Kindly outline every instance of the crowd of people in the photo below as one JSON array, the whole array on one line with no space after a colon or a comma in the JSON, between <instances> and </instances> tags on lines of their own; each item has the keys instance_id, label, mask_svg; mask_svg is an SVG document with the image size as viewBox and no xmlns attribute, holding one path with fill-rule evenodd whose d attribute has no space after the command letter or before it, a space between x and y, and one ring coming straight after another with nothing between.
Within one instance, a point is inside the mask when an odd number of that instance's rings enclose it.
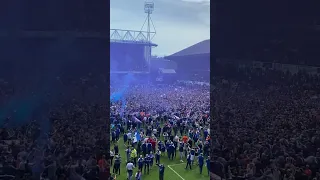
<instances>
[{"instance_id":1,"label":"crowd of people","mask_svg":"<svg viewBox=\"0 0 320 180\"><path fill-rule=\"evenodd\" d=\"M199 164L201 174L204 166L209 175L210 162L210 158L209 154L210 150L210 95L209 86L190 84L161 85L133 86L123 94L123 97L119 98L112 102L111 107L112 126L111 135L111 154L116 158L111 158L111 164L113 164L113 173L128 172L128 179L138 178L141 172L148 174L151 167L154 166L154 161L159 167L160 180L163 176L162 167L166 167L163 161L164 157L170 161L186 162L186 167L191 169L193 165ZM137 175L132 173L132 168L128 169L119 170L120 166L119 161L120 151L126 151L126 157L122 157L122 163L133 164L137 170ZM126 145L126 149L119 149L119 138L123 138Z\"/></svg>"},{"instance_id":2,"label":"crowd of people","mask_svg":"<svg viewBox=\"0 0 320 180\"><path fill-rule=\"evenodd\" d=\"M107 103L91 102L85 101L85 93L81 92L81 88L77 87L79 93L73 96L74 99L67 101L57 101L53 104L42 104L42 106L50 106L44 109L43 113L36 109L26 109L34 111L29 117L20 117L19 113L23 114L24 109L10 109L3 107L0 114L1 118L0 139L0 152L1 156L0 163L0 179L36 179L34 180L45 179L55 180L62 179L94 179L106 179L109 175L108 154L109 156L108 130L106 113ZM67 91L57 95L53 98L62 99L66 99ZM11 100L3 95L1 99L9 105ZM91 91L95 87L90 86L83 91ZM76 84L82 84L84 80L80 79ZM47 94L46 98L48 99L54 94ZM12 92L10 91L1 91L4 92ZM75 85L67 85L72 87ZM29 103L30 107L33 104Z\"/></svg>"},{"instance_id":3,"label":"crowd of people","mask_svg":"<svg viewBox=\"0 0 320 180\"><path fill-rule=\"evenodd\" d=\"M82 179L97 179L109 176L109 168L114 169L114 173L127 172L130 168L120 170L114 165L118 163L117 141L121 138L126 139L128 157L122 157L121 163L130 162L141 174L148 173L148 164L163 166L163 158L179 160L192 165L192 161L203 162L204 166L212 169L215 175L225 179L320 179L320 164L319 103L320 82L318 75L312 75L302 71L296 74L268 69L240 68L229 66L217 67L216 75L213 79L214 111L214 116L210 117L210 94L209 87L204 85L181 84L169 85L138 85L130 86L117 101L110 102L110 114L112 126L110 132L106 125L107 119L106 115L107 104L83 102L76 99L64 104L58 104L49 110L48 114L32 117L29 122L15 127L10 126L11 117L5 117L0 130L0 151L1 155L0 166L0 177L4 179L13 179L18 177L22 179ZM7 101L14 92L9 83L1 80L1 100ZM85 90L78 88L80 96L86 96ZM111 137L111 148L109 148L109 133ZM113 93L120 89L110 89ZM87 91L96 91L96 87ZM213 161L210 165L208 157ZM45 121L42 117L49 117ZM158 168L163 172L165 168ZM140 140L136 139L139 133ZM151 149L147 148L151 143Z\"/></svg>"},{"instance_id":4,"label":"crowd of people","mask_svg":"<svg viewBox=\"0 0 320 180\"><path fill-rule=\"evenodd\" d=\"M320 164L319 160L320 156L319 131L319 107L320 103L319 96L319 76L301 72L296 74L268 69L240 68L228 65L217 65L219 67L214 78L215 84L214 92L215 108L215 115L211 123L212 132L211 133L212 144L211 144L213 164L213 172L223 178L230 179L320 179Z\"/></svg>"}]
</instances>

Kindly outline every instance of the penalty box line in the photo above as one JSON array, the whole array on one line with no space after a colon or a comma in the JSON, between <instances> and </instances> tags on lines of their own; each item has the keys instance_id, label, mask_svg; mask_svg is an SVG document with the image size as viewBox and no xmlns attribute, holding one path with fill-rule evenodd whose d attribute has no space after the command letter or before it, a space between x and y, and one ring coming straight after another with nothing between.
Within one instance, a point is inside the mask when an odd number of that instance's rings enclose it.
<instances>
[{"instance_id":1,"label":"penalty box line","mask_svg":"<svg viewBox=\"0 0 320 180\"><path fill-rule=\"evenodd\" d=\"M181 175L174 170L171 166L175 166L184 164L185 163L182 163L178 164L168 165L168 168L172 170L175 174L183 180L185 180Z\"/></svg>"}]
</instances>

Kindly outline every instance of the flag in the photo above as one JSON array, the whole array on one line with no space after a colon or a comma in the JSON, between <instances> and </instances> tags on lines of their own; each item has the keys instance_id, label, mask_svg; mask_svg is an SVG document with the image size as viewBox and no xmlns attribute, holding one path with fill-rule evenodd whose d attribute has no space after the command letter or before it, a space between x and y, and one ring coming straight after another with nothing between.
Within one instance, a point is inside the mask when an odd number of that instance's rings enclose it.
<instances>
[{"instance_id":1,"label":"flag","mask_svg":"<svg viewBox=\"0 0 320 180\"><path fill-rule=\"evenodd\" d=\"M140 132L137 130L134 135L134 140L133 141L134 143L140 141L141 139Z\"/></svg>"}]
</instances>

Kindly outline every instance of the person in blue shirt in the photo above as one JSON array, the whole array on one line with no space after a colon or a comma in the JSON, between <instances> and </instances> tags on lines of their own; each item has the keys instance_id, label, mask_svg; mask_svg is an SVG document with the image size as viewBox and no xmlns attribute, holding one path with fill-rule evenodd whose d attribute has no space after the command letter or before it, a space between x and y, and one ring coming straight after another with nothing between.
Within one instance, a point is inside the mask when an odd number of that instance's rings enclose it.
<instances>
[{"instance_id":1,"label":"person in blue shirt","mask_svg":"<svg viewBox=\"0 0 320 180\"><path fill-rule=\"evenodd\" d=\"M197 133L195 133L194 135L193 133L193 138L194 142L197 142L199 137Z\"/></svg>"},{"instance_id":2,"label":"person in blue shirt","mask_svg":"<svg viewBox=\"0 0 320 180\"><path fill-rule=\"evenodd\" d=\"M193 166L195 154L195 149L193 148L192 147L190 151L191 159L191 163Z\"/></svg>"},{"instance_id":3,"label":"person in blue shirt","mask_svg":"<svg viewBox=\"0 0 320 180\"><path fill-rule=\"evenodd\" d=\"M119 148L118 144L115 144L114 147L114 154L117 155L119 154Z\"/></svg>"},{"instance_id":4,"label":"person in blue shirt","mask_svg":"<svg viewBox=\"0 0 320 180\"><path fill-rule=\"evenodd\" d=\"M159 180L164 180L164 176L165 166L162 164L157 164L157 165L159 168Z\"/></svg>"},{"instance_id":5,"label":"person in blue shirt","mask_svg":"<svg viewBox=\"0 0 320 180\"><path fill-rule=\"evenodd\" d=\"M119 141L120 135L120 130L119 126L116 130L116 141Z\"/></svg>"},{"instance_id":6,"label":"person in blue shirt","mask_svg":"<svg viewBox=\"0 0 320 180\"><path fill-rule=\"evenodd\" d=\"M147 143L147 152L153 151L152 150L152 145L149 141L149 143Z\"/></svg>"},{"instance_id":7,"label":"person in blue shirt","mask_svg":"<svg viewBox=\"0 0 320 180\"><path fill-rule=\"evenodd\" d=\"M209 151L210 145L208 141L205 141L203 150L204 152L204 156L208 156L209 155Z\"/></svg>"},{"instance_id":8,"label":"person in blue shirt","mask_svg":"<svg viewBox=\"0 0 320 180\"><path fill-rule=\"evenodd\" d=\"M163 144L161 140L159 140L158 143L158 148L160 148Z\"/></svg>"},{"instance_id":9,"label":"person in blue shirt","mask_svg":"<svg viewBox=\"0 0 320 180\"><path fill-rule=\"evenodd\" d=\"M127 161L128 163L130 159L131 150L129 146L128 146L126 150L125 149Z\"/></svg>"},{"instance_id":10,"label":"person in blue shirt","mask_svg":"<svg viewBox=\"0 0 320 180\"><path fill-rule=\"evenodd\" d=\"M175 147L173 143L172 142L169 146L168 152L170 152L169 157L169 159L173 160L174 156Z\"/></svg>"},{"instance_id":11,"label":"person in blue shirt","mask_svg":"<svg viewBox=\"0 0 320 180\"><path fill-rule=\"evenodd\" d=\"M160 164L160 161L161 151L158 149L155 156L156 162L156 164Z\"/></svg>"},{"instance_id":12,"label":"person in blue shirt","mask_svg":"<svg viewBox=\"0 0 320 180\"><path fill-rule=\"evenodd\" d=\"M141 180L142 176L141 170L138 170L138 171L135 176L136 180Z\"/></svg>"},{"instance_id":13,"label":"person in blue shirt","mask_svg":"<svg viewBox=\"0 0 320 180\"><path fill-rule=\"evenodd\" d=\"M146 157L147 151L147 146L145 142L141 145L142 148L143 156Z\"/></svg>"},{"instance_id":14,"label":"person in blue shirt","mask_svg":"<svg viewBox=\"0 0 320 180\"><path fill-rule=\"evenodd\" d=\"M140 158L138 160L138 170L141 171L142 171L144 163L144 159L142 155L140 155Z\"/></svg>"},{"instance_id":15,"label":"person in blue shirt","mask_svg":"<svg viewBox=\"0 0 320 180\"><path fill-rule=\"evenodd\" d=\"M210 156L208 156L206 160L207 172L208 170L208 175L210 175Z\"/></svg>"},{"instance_id":16,"label":"person in blue shirt","mask_svg":"<svg viewBox=\"0 0 320 180\"><path fill-rule=\"evenodd\" d=\"M164 144L160 141L159 144L160 149L162 153L166 153L165 152L166 149Z\"/></svg>"},{"instance_id":17,"label":"person in blue shirt","mask_svg":"<svg viewBox=\"0 0 320 180\"><path fill-rule=\"evenodd\" d=\"M196 147L195 150L195 156L198 157L200 155L199 148L200 147Z\"/></svg>"},{"instance_id":18,"label":"person in blue shirt","mask_svg":"<svg viewBox=\"0 0 320 180\"><path fill-rule=\"evenodd\" d=\"M142 149L141 151L142 145L142 143L140 139L137 143L137 150L136 148L137 152L137 154L140 158L140 156L142 153L141 154Z\"/></svg>"},{"instance_id":19,"label":"person in blue shirt","mask_svg":"<svg viewBox=\"0 0 320 180\"><path fill-rule=\"evenodd\" d=\"M112 143L115 143L116 141L116 132L114 131L112 131L112 136L111 134L112 139Z\"/></svg>"},{"instance_id":20,"label":"person in blue shirt","mask_svg":"<svg viewBox=\"0 0 320 180\"><path fill-rule=\"evenodd\" d=\"M120 170L121 162L121 158L118 156L120 155L116 155L116 156L113 169L113 173L116 173L117 175L117 172L120 176Z\"/></svg>"},{"instance_id":21,"label":"person in blue shirt","mask_svg":"<svg viewBox=\"0 0 320 180\"><path fill-rule=\"evenodd\" d=\"M180 162L183 162L183 158L184 152L183 154L184 148L184 144L181 142L179 146Z\"/></svg>"},{"instance_id":22,"label":"person in blue shirt","mask_svg":"<svg viewBox=\"0 0 320 180\"><path fill-rule=\"evenodd\" d=\"M167 151L168 159L170 159L170 155L171 155L169 151L169 147L170 145L169 141L166 141L165 146Z\"/></svg>"},{"instance_id":23,"label":"person in blue shirt","mask_svg":"<svg viewBox=\"0 0 320 180\"><path fill-rule=\"evenodd\" d=\"M202 174L203 164L204 166L204 158L202 152L198 157L198 163L200 170L200 174Z\"/></svg>"},{"instance_id":24,"label":"person in blue shirt","mask_svg":"<svg viewBox=\"0 0 320 180\"><path fill-rule=\"evenodd\" d=\"M206 137L208 136L208 132L206 128L203 133L205 138Z\"/></svg>"},{"instance_id":25,"label":"person in blue shirt","mask_svg":"<svg viewBox=\"0 0 320 180\"><path fill-rule=\"evenodd\" d=\"M127 143L128 137L126 133L125 132L123 136L124 144L126 144Z\"/></svg>"},{"instance_id":26,"label":"person in blue shirt","mask_svg":"<svg viewBox=\"0 0 320 180\"><path fill-rule=\"evenodd\" d=\"M150 166L150 164L151 160L149 155L147 154L145 158L143 159L145 160L144 163L144 173L148 172L146 173L149 174Z\"/></svg>"},{"instance_id":27,"label":"person in blue shirt","mask_svg":"<svg viewBox=\"0 0 320 180\"><path fill-rule=\"evenodd\" d=\"M187 156L187 163L185 169L189 168L187 167L189 166L191 171L192 167L191 166L191 156L190 152Z\"/></svg>"},{"instance_id":28,"label":"person in blue shirt","mask_svg":"<svg viewBox=\"0 0 320 180\"><path fill-rule=\"evenodd\" d=\"M149 155L150 159L150 167L152 168L154 160L154 155L152 151L151 150Z\"/></svg>"}]
</instances>

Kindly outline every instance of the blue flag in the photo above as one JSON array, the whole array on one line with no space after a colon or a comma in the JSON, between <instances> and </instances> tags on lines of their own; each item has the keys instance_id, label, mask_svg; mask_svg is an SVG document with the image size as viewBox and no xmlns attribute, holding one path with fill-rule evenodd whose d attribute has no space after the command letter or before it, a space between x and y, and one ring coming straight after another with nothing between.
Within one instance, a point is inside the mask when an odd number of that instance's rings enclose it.
<instances>
[{"instance_id":1,"label":"blue flag","mask_svg":"<svg viewBox=\"0 0 320 180\"><path fill-rule=\"evenodd\" d=\"M141 133L137 130L134 135L134 142L140 141L141 137L140 134Z\"/></svg>"}]
</instances>

